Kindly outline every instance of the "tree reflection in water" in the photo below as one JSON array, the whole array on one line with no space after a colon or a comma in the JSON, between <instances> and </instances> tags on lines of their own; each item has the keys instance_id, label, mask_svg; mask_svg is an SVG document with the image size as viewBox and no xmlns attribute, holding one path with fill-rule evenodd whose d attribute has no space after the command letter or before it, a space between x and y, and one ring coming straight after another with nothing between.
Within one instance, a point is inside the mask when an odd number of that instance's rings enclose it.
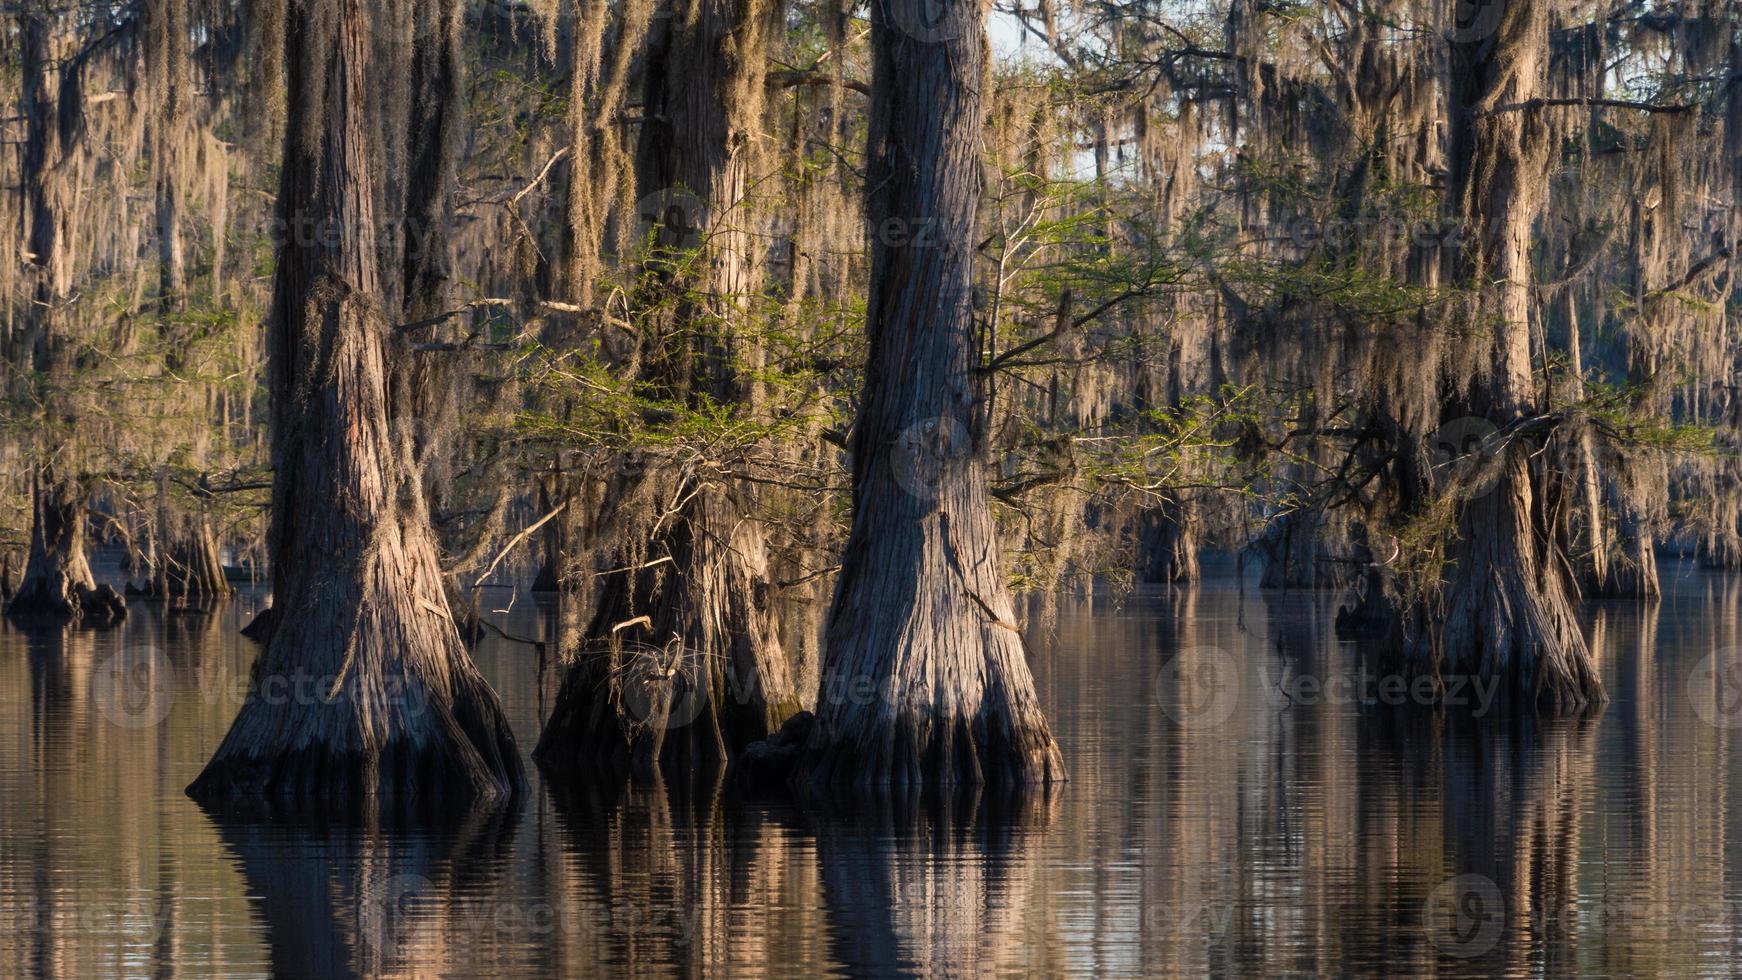
<instances>
[{"instance_id":1,"label":"tree reflection in water","mask_svg":"<svg viewBox=\"0 0 1742 980\"><path fill-rule=\"evenodd\" d=\"M142 605L121 630L26 633L0 624L0 770L0 922L0 974L73 978L96 975L547 976L841 974L1408 975L1729 973L1742 933L1730 894L1733 732L1707 662L1742 645L1742 585L1681 572L1662 607L1622 602L1594 605L1586 621L1613 700L1600 716L1553 723L1359 703L1323 683L1361 670L1355 651L1333 637L1334 596L1197 587L1116 604L1067 604L1030 622L1036 682L1068 754L1074 780L1048 798L890 802L745 800L726 782L639 787L601 782L560 793L542 783L509 814L432 813L413 823L206 816L180 793L227 725L256 647L234 633L252 611L163 619ZM537 658L523 646L486 638L476 653L521 730L537 728ZM536 637L538 624L521 622L508 631Z\"/></svg>"}]
</instances>

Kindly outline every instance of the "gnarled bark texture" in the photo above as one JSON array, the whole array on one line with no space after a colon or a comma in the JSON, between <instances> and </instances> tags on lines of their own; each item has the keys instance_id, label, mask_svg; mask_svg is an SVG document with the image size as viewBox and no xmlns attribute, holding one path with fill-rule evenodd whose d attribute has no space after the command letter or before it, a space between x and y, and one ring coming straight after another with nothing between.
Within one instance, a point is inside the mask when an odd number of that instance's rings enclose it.
<instances>
[{"instance_id":1,"label":"gnarled bark texture","mask_svg":"<svg viewBox=\"0 0 1742 980\"><path fill-rule=\"evenodd\" d=\"M394 423L407 402L393 399L391 359L404 355L384 301L387 277L401 267L379 251L372 220L386 175L375 126L394 123L372 60L402 44L438 43L433 38L369 30L375 16L405 15L356 0L293 0L286 28L286 59L292 102L278 211L287 224L312 220L338 234L287 237L281 247L268 347L274 411L274 475L271 547L277 624L254 668L250 697L189 794L203 800L356 807L381 801L496 800L508 798L524 786L518 753L497 699L466 654L449 608L411 434Z\"/></svg>"},{"instance_id":2,"label":"gnarled bark texture","mask_svg":"<svg viewBox=\"0 0 1742 980\"><path fill-rule=\"evenodd\" d=\"M610 503L620 518L602 514L598 526L617 526L624 539L604 577L597 609L534 756L552 777L599 765L650 780L661 765L671 772L716 768L751 743L768 737L800 706L776 619L776 598L763 527L743 501L751 493L732 478L696 465L653 460L625 460ZM657 339L642 351L644 381L676 400L723 406L751 415L758 407L747 368L756 362L749 310L764 281L746 211L753 139L760 120L766 61L762 48L778 7L763 0L676 0L647 36L644 102L650 110L637 150L637 179L658 231L646 277L676 298L669 323L650 315L643 330ZM698 249L700 262L684 261Z\"/></svg>"},{"instance_id":3,"label":"gnarled bark texture","mask_svg":"<svg viewBox=\"0 0 1742 980\"><path fill-rule=\"evenodd\" d=\"M896 790L980 783L1043 784L1066 778L1062 759L1039 704L1002 572L983 465L984 413L977 330L970 295L976 214L982 187L980 152L987 50L981 4L956 2L939 11L920 0L887 0L872 6L874 73L870 143L868 227L876 230L867 320L869 348L864 390L852 442L855 513L831 611L817 719L795 777L816 788Z\"/></svg>"},{"instance_id":4,"label":"gnarled bark texture","mask_svg":"<svg viewBox=\"0 0 1742 980\"><path fill-rule=\"evenodd\" d=\"M225 598L233 592L222 565L217 541L212 531L210 519L202 514L177 515L166 512L160 520L159 539L151 576L138 588L129 590L131 594L178 600L203 601Z\"/></svg>"},{"instance_id":5,"label":"gnarled bark texture","mask_svg":"<svg viewBox=\"0 0 1742 980\"><path fill-rule=\"evenodd\" d=\"M717 769L751 743L768 737L800 706L778 633L766 550L759 530L721 486L690 478L677 484L677 493L690 499L679 513L666 517L672 529L655 537L660 552L626 570L609 573L583 650L565 676L555 707L534 754L545 771L556 777L584 768L631 772L639 780L652 780L658 771L701 772Z\"/></svg>"},{"instance_id":6,"label":"gnarled bark texture","mask_svg":"<svg viewBox=\"0 0 1742 980\"><path fill-rule=\"evenodd\" d=\"M1467 236L1456 271L1476 292L1475 326L1492 333L1486 364L1475 371L1466 398L1454 400L1445 407L1446 417L1482 416L1503 429L1542 411L1532 356L1532 231L1546 191L1546 174L1555 139L1544 107L1530 104L1542 94L1549 53L1549 7L1520 0L1490 0L1462 13L1478 24L1496 24L1493 31L1470 29L1455 33L1451 53L1452 192ZM1432 644L1437 673L1496 680L1518 700L1552 711L1572 709L1604 699L1597 670L1573 614L1570 569L1546 505L1556 475L1531 457L1529 437L1507 439L1493 489L1460 502L1445 594L1446 611Z\"/></svg>"}]
</instances>

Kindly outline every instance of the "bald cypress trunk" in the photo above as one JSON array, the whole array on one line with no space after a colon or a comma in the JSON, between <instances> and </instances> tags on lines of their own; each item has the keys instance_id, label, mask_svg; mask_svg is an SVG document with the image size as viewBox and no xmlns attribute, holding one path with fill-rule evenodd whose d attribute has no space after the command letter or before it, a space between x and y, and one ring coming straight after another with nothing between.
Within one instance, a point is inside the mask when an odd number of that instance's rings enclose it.
<instances>
[{"instance_id":1,"label":"bald cypress trunk","mask_svg":"<svg viewBox=\"0 0 1742 980\"><path fill-rule=\"evenodd\" d=\"M1592 594L1604 597L1656 600L1662 597L1662 591L1656 556L1656 539L1648 521L1630 505L1623 503L1618 506L1619 513L1615 535L1620 554L1609 561L1606 578Z\"/></svg>"},{"instance_id":2,"label":"bald cypress trunk","mask_svg":"<svg viewBox=\"0 0 1742 980\"><path fill-rule=\"evenodd\" d=\"M181 231L182 190L179 175L179 159L185 116L188 31L187 0L153 0L150 10L152 73L158 90L159 113L155 123L153 161L155 167L157 240L159 272L159 309L166 313L180 308L185 285L185 253Z\"/></svg>"},{"instance_id":3,"label":"bald cypress trunk","mask_svg":"<svg viewBox=\"0 0 1742 980\"><path fill-rule=\"evenodd\" d=\"M435 42L420 31L414 39L370 29L400 13L358 0L292 0L285 31L290 110L278 214L292 229L311 220L340 234L286 236L280 246L268 350L273 409L274 471L271 548L278 623L254 667L251 696L189 794L199 799L355 807L386 800L505 799L523 787L519 757L499 703L465 652L448 604L414 447L402 424L410 399L394 397L394 364L408 354L395 327L389 282L405 266L380 249L373 222L382 188L397 187L374 133L395 124L375 58L402 56L396 45Z\"/></svg>"},{"instance_id":4,"label":"bald cypress trunk","mask_svg":"<svg viewBox=\"0 0 1742 980\"><path fill-rule=\"evenodd\" d=\"M800 706L778 631L770 572L760 530L737 498L700 480L680 478L660 485L692 498L652 543L648 560L607 574L598 607L534 753L546 775L560 779L587 770L626 771L641 780L653 780L662 770L677 774L717 770L751 743L771 735Z\"/></svg>"},{"instance_id":5,"label":"bald cypress trunk","mask_svg":"<svg viewBox=\"0 0 1742 980\"><path fill-rule=\"evenodd\" d=\"M224 573L209 516L202 512L180 513L169 504L167 471L160 471L158 479L158 513L155 544L150 574L141 586L129 589L129 594L193 602L205 602L229 596L233 591Z\"/></svg>"},{"instance_id":6,"label":"bald cypress trunk","mask_svg":"<svg viewBox=\"0 0 1742 980\"><path fill-rule=\"evenodd\" d=\"M1464 14L1497 25L1493 32L1468 30L1452 43L1450 91L1452 189L1467 236L1456 273L1475 293L1474 322L1491 337L1485 366L1474 374L1467 398L1445 405L1445 417L1480 416L1505 430L1543 411L1531 349L1532 281L1531 243L1535 219L1544 199L1553 136L1543 107L1529 104L1542 93L1548 58L1549 8L1521 0L1491 0ZM1552 711L1575 709L1604 699L1596 667L1574 617L1569 564L1547 509L1556 475L1532 454L1530 436L1508 439L1492 489L1458 504L1455 542L1447 550L1452 567L1445 585L1445 613L1430 652L1440 677L1464 676L1497 682L1519 702Z\"/></svg>"},{"instance_id":7,"label":"bald cypress trunk","mask_svg":"<svg viewBox=\"0 0 1742 980\"><path fill-rule=\"evenodd\" d=\"M233 591L222 567L217 541L212 531L210 518L204 514L197 513L171 517L164 537L158 572L151 586L159 597L196 601L206 601L228 597Z\"/></svg>"},{"instance_id":8,"label":"bald cypress trunk","mask_svg":"<svg viewBox=\"0 0 1742 980\"><path fill-rule=\"evenodd\" d=\"M88 513L84 488L78 481L64 478L48 467L39 469L33 480L33 510L30 549L23 578L6 611L11 616L29 618L55 618L72 622L83 618L86 598L93 597L96 584L84 551Z\"/></svg>"},{"instance_id":9,"label":"bald cypress trunk","mask_svg":"<svg viewBox=\"0 0 1742 980\"><path fill-rule=\"evenodd\" d=\"M987 491L984 394L971 284L976 215L984 180L980 155L987 48L981 4L962 3L927 9L922 0L890 0L872 5L873 81L868 216L874 238L867 324L869 347L864 389L852 441L855 513L830 616L817 717L795 776L817 787L894 790L963 784L1042 784L1065 779L1063 763L1039 704L1003 575Z\"/></svg>"},{"instance_id":10,"label":"bald cypress trunk","mask_svg":"<svg viewBox=\"0 0 1742 980\"><path fill-rule=\"evenodd\" d=\"M45 407L41 441L32 474L32 521L29 551L21 584L6 606L7 615L21 619L66 622L88 618L109 622L125 616L124 600L110 588L97 589L86 557L87 491L76 460L76 449L64 435L74 424L59 399L73 372L67 317L72 278L66 231L70 192L58 167L66 152L59 114L62 85L59 63L68 41L59 12L28 4L20 13L22 96L25 136L22 157L22 190L28 229L25 243L31 298L26 320L34 369L42 385L36 396Z\"/></svg>"},{"instance_id":11,"label":"bald cypress trunk","mask_svg":"<svg viewBox=\"0 0 1742 980\"><path fill-rule=\"evenodd\" d=\"M1170 584L1194 582L1200 578L1196 512L1188 501L1170 500L1159 506L1148 510L1142 516L1140 541L1142 574L1145 582Z\"/></svg>"},{"instance_id":12,"label":"bald cypress trunk","mask_svg":"<svg viewBox=\"0 0 1742 980\"><path fill-rule=\"evenodd\" d=\"M754 512L754 490L709 468L651 459L627 459L613 499L638 498L658 514L647 540L624 541L602 583L597 611L535 753L544 771L558 777L599 763L649 779L661 764L674 771L715 768L749 744L772 734L800 705L780 635L765 532ZM670 329L644 353L645 380L679 398L753 416L758 407L749 373L757 360L752 311L763 282L747 205L752 141L759 126L766 64L763 47L777 7L763 0L676 0L648 35L644 104L651 109L638 145L638 183L660 235L650 272L676 300ZM685 273L690 249L700 249L699 274ZM629 520L629 536L641 534L642 522Z\"/></svg>"}]
</instances>

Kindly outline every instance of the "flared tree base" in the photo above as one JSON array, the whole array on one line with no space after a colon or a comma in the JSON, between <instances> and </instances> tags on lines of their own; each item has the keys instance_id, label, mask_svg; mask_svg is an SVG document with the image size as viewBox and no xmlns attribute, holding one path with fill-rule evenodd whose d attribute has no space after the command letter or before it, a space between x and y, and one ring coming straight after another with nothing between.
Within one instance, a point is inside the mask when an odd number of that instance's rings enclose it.
<instances>
[{"instance_id":1,"label":"flared tree base","mask_svg":"<svg viewBox=\"0 0 1742 980\"><path fill-rule=\"evenodd\" d=\"M1623 535L1623 553L1609 560L1602 581L1591 583L1588 591L1593 597L1620 599L1659 600L1662 595L1654 536L1646 532L1635 531Z\"/></svg>"},{"instance_id":2,"label":"flared tree base","mask_svg":"<svg viewBox=\"0 0 1742 980\"><path fill-rule=\"evenodd\" d=\"M238 631L247 638L263 644L269 640L277 624L279 618L277 606L268 606L259 613Z\"/></svg>"},{"instance_id":3,"label":"flared tree base","mask_svg":"<svg viewBox=\"0 0 1742 980\"><path fill-rule=\"evenodd\" d=\"M679 480L672 495L689 501L656 535L648 552L660 560L640 560L626 552L620 562L639 570L607 576L582 647L566 675L533 757L553 781L581 773L648 782L660 775L673 779L720 772L744 748L771 735L800 705L780 638L761 525L741 514L727 494L705 484Z\"/></svg>"},{"instance_id":4,"label":"flared tree base","mask_svg":"<svg viewBox=\"0 0 1742 980\"><path fill-rule=\"evenodd\" d=\"M112 587L103 585L90 588L73 584L63 579L58 582L46 577L26 580L6 604L5 615L15 622L26 625L61 625L76 624L92 626L114 625L124 620L127 612L125 598Z\"/></svg>"},{"instance_id":5,"label":"flared tree base","mask_svg":"<svg viewBox=\"0 0 1742 980\"><path fill-rule=\"evenodd\" d=\"M462 685L449 702L429 689L406 688L393 696L402 722L381 745L370 744L353 720L350 703L359 696L354 687L327 702L325 717L310 730L254 745L231 737L186 791L191 798L211 807L284 811L318 810L342 814L385 804L439 806L456 800L481 805L504 803L525 791L524 773L512 736L493 695L481 682ZM284 713L291 703L322 698L321 683L286 677L278 685L270 678L258 678L255 693L242 711L256 713L257 719L239 718L236 727L244 731L283 731L268 716Z\"/></svg>"},{"instance_id":6,"label":"flared tree base","mask_svg":"<svg viewBox=\"0 0 1742 980\"><path fill-rule=\"evenodd\" d=\"M202 603L228 598L234 592L225 574L216 541L204 520L191 520L171 538L171 544L158 559L157 565L141 584L128 587L128 595L160 600Z\"/></svg>"},{"instance_id":7,"label":"flared tree base","mask_svg":"<svg viewBox=\"0 0 1742 980\"><path fill-rule=\"evenodd\" d=\"M1598 671L1573 611L1569 566L1535 507L1537 492L1525 458L1508 460L1497 488L1464 504L1459 517L1459 538L1449 553L1451 572L1445 587L1445 613L1437 629L1418 630L1403 657L1403 674L1430 672L1447 700L1459 690L1476 710L1532 710L1551 715L1571 715L1599 706L1606 700Z\"/></svg>"},{"instance_id":8,"label":"flared tree base","mask_svg":"<svg viewBox=\"0 0 1742 980\"><path fill-rule=\"evenodd\" d=\"M394 541L389 526L386 547L339 565L337 574L296 576L273 608L282 610L253 669L248 696L220 747L187 793L208 805L270 805L342 812L373 810L391 801L500 803L525 790L523 766L499 700L465 652L439 586L433 548L421 534ZM405 562L382 563L382 554L405 556Z\"/></svg>"},{"instance_id":9,"label":"flared tree base","mask_svg":"<svg viewBox=\"0 0 1742 980\"><path fill-rule=\"evenodd\" d=\"M925 712L903 711L888 721L886 732L830 732L817 725L794 769L793 783L800 792L863 795L944 790L972 787L1041 787L1067 781L1063 759L1042 720L1038 728L993 709L974 716L940 720Z\"/></svg>"},{"instance_id":10,"label":"flared tree base","mask_svg":"<svg viewBox=\"0 0 1742 980\"><path fill-rule=\"evenodd\" d=\"M1145 512L1141 519L1139 539L1139 565L1143 581L1153 584L1185 584L1199 581L1201 577L1195 517L1185 504L1171 503Z\"/></svg>"}]
</instances>

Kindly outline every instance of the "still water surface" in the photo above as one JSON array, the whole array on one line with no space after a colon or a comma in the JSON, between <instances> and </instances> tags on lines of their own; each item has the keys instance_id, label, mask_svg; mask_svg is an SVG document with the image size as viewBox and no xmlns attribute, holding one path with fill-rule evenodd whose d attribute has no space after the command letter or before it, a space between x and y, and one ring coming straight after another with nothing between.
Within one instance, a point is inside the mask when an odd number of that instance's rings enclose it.
<instances>
[{"instance_id":1,"label":"still water surface","mask_svg":"<svg viewBox=\"0 0 1742 980\"><path fill-rule=\"evenodd\" d=\"M710 788L557 795L538 781L520 812L418 831L215 822L181 795L227 727L257 648L235 634L259 603L243 597L215 616L176 616L138 607L123 630L30 636L0 625L0 977L202 976L985 975L1736 975L1742 972L1742 741L1742 705L1723 684L1742 663L1742 580L1672 566L1665 603L1593 605L1586 618L1612 700L1598 719L1557 724L1446 724L1361 703L1380 689L1332 633L1335 596L1262 593L1223 580L1177 595L1066 605L1030 628L1036 681L1074 778L1051 798L833 813L740 801ZM476 653L528 749L551 691L530 648L489 638ZM503 621L513 633L539 635L545 618L524 601Z\"/></svg>"}]
</instances>

